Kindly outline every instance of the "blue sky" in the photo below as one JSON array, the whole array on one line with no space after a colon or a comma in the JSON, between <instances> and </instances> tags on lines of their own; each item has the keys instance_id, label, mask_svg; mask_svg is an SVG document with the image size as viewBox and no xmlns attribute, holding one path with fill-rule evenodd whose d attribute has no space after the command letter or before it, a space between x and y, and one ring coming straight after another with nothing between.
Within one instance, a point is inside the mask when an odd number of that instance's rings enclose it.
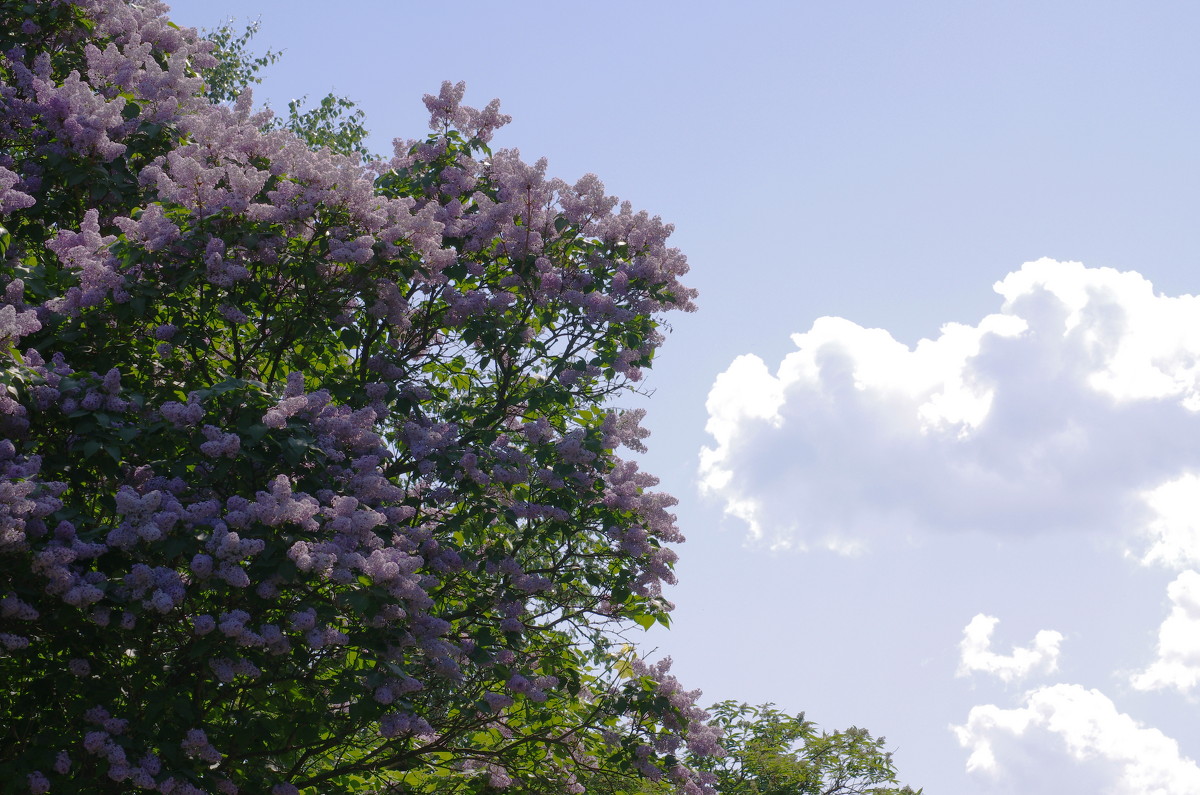
<instances>
[{"instance_id":1,"label":"blue sky","mask_svg":"<svg viewBox=\"0 0 1200 795\"><path fill-rule=\"evenodd\" d=\"M257 46L286 51L255 96L280 109L293 97L338 92L363 106L377 152L427 130L421 96L446 80L466 80L470 105L498 98L515 120L496 137L569 181L594 171L612 193L677 225L673 241L688 255L701 311L672 321L673 330L649 381L650 469L678 499L683 532L674 629L649 635L645 645L673 655L680 679L712 700L772 701L832 729L855 724L887 736L905 780L932 794L1200 792L1195 702L1200 656L1200 536L1190 524L1200 505L1197 401L1200 307L1174 297L1200 293L1200 138L1198 9L1185 3L1028 2L814 3L435 3L188 0L171 4L176 22L201 27L261 17Z\"/></svg>"}]
</instances>

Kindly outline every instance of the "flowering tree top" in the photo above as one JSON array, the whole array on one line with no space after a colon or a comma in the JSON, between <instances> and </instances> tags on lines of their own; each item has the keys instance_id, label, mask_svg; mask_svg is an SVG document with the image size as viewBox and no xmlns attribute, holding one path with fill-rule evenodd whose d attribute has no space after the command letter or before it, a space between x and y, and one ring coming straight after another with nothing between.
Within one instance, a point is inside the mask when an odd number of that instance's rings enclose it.
<instances>
[{"instance_id":1,"label":"flowering tree top","mask_svg":"<svg viewBox=\"0 0 1200 795\"><path fill-rule=\"evenodd\" d=\"M276 792L481 791L489 786L583 791L581 782L668 776L687 791L702 791L706 780L679 763L677 752L716 753L715 733L665 666L636 659L623 633L667 619L677 531L669 497L617 449L643 450L640 414L610 408L653 362L663 312L694 309L683 255L666 244L672 227L609 196L591 174L571 186L488 141L506 119L495 101L480 111L462 105L462 83L425 98L434 132L422 141L397 141L393 158L365 165L270 127L245 94L230 108L204 96L212 46L166 20L162 4L99 0L26 4L2 0L0 34L0 291L0 385L0 792Z\"/></svg>"}]
</instances>

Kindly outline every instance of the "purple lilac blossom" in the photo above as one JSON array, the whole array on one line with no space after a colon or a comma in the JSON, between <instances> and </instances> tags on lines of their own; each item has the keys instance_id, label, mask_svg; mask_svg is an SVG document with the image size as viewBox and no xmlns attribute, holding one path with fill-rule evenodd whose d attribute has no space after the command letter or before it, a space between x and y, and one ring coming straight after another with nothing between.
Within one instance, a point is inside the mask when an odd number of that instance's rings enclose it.
<instances>
[{"instance_id":1,"label":"purple lilac blossom","mask_svg":"<svg viewBox=\"0 0 1200 795\"><path fill-rule=\"evenodd\" d=\"M34 771L27 776L29 791L34 795L41 795L50 791L50 781L39 771Z\"/></svg>"}]
</instances>

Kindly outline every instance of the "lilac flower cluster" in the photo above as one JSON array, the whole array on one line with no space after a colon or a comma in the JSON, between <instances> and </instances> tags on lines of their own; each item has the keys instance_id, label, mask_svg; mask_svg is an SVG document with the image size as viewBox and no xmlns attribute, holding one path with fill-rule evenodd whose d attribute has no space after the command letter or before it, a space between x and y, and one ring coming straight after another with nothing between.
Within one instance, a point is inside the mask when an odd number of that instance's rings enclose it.
<instances>
[{"instance_id":1,"label":"lilac flower cluster","mask_svg":"<svg viewBox=\"0 0 1200 795\"><path fill-rule=\"evenodd\" d=\"M181 574L172 568L162 567L151 567L141 563L135 563L124 577L120 587L115 590L115 595L128 602L139 599L143 607L164 614L169 612L184 601L186 594L185 581Z\"/></svg>"},{"instance_id":2,"label":"lilac flower cluster","mask_svg":"<svg viewBox=\"0 0 1200 795\"><path fill-rule=\"evenodd\" d=\"M36 201L32 196L15 188L20 180L20 176L7 168L0 166L0 215L6 215L14 211L27 208L34 205Z\"/></svg>"},{"instance_id":3,"label":"lilac flower cluster","mask_svg":"<svg viewBox=\"0 0 1200 795\"><path fill-rule=\"evenodd\" d=\"M222 754L212 746L204 730L200 729L190 729L180 744L185 754L190 757L197 758L214 765L221 761Z\"/></svg>"},{"instance_id":4,"label":"lilac flower cluster","mask_svg":"<svg viewBox=\"0 0 1200 795\"><path fill-rule=\"evenodd\" d=\"M683 732L683 738L691 752L698 755L724 755L719 743L720 735L717 729L704 723L708 715L695 703L701 692L697 690L685 691L674 676L669 673L672 663L671 657L667 657L652 665L648 665L642 659L633 659L631 666L636 676L648 678L653 683L657 694L666 698L677 711L679 717L667 718L664 722L667 729L676 729ZM656 751L674 753L677 749L681 738L676 735L667 734L658 740Z\"/></svg>"},{"instance_id":5,"label":"lilac flower cluster","mask_svg":"<svg viewBox=\"0 0 1200 795\"><path fill-rule=\"evenodd\" d=\"M41 324L33 310L20 311L17 307L21 305L21 295L24 286L22 280L14 279L8 286L5 305L0 308L0 343L15 344L23 337L40 330Z\"/></svg>"},{"instance_id":6,"label":"lilac flower cluster","mask_svg":"<svg viewBox=\"0 0 1200 795\"><path fill-rule=\"evenodd\" d=\"M125 288L126 279L118 270L118 262L109 247L117 240L114 235L101 235L98 210L90 208L84 215L78 233L63 228L47 245L67 269L78 272L80 285L69 289L65 295L48 301L47 308L57 313L71 314L82 308L100 305L107 297L119 303L128 300L129 294Z\"/></svg>"}]
</instances>

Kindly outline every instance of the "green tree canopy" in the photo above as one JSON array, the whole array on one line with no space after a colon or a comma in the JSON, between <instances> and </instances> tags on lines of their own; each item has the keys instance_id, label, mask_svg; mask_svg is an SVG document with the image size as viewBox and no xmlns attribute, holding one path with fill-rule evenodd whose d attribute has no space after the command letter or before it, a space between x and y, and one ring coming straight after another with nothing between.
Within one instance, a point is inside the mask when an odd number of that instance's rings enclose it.
<instances>
[{"instance_id":1,"label":"green tree canopy","mask_svg":"<svg viewBox=\"0 0 1200 795\"><path fill-rule=\"evenodd\" d=\"M755 707L726 700L709 708L710 724L723 731L722 744L729 753L723 757L697 757L689 760L697 769L709 772L715 777L715 789L723 795L920 795L918 791L899 785L891 754L885 750L885 738L872 738L866 730L853 727L832 733L822 732L801 713L789 715L768 704Z\"/></svg>"}]
</instances>

